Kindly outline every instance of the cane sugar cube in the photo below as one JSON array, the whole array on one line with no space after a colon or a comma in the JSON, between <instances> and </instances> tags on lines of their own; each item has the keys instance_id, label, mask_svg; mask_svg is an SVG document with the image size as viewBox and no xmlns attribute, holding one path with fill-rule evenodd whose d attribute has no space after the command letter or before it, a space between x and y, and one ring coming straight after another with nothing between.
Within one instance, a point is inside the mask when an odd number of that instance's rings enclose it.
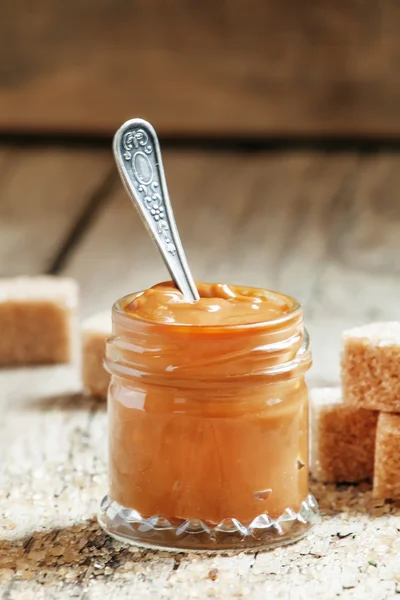
<instances>
[{"instance_id":1,"label":"cane sugar cube","mask_svg":"<svg viewBox=\"0 0 400 600\"><path fill-rule=\"evenodd\" d=\"M377 498L400 499L400 414L392 414L382 412L379 417L377 431L375 453L375 464L373 484L373 496Z\"/></svg>"},{"instance_id":2,"label":"cane sugar cube","mask_svg":"<svg viewBox=\"0 0 400 600\"><path fill-rule=\"evenodd\" d=\"M374 323L364 326L348 330L343 333L342 372L342 388L344 401L356 407L389 412L400 412L400 322L387 322L383 323Z\"/></svg>"},{"instance_id":3,"label":"cane sugar cube","mask_svg":"<svg viewBox=\"0 0 400 600\"><path fill-rule=\"evenodd\" d=\"M78 338L77 310L78 306L78 285L73 279L52 276L42 276L38 277L21 277L0 279L0 366L10 366L33 365L70 362L75 356Z\"/></svg>"},{"instance_id":4,"label":"cane sugar cube","mask_svg":"<svg viewBox=\"0 0 400 600\"><path fill-rule=\"evenodd\" d=\"M356 482L373 477L375 440L378 416L378 412L352 407L344 404L341 397L341 392L339 388L318 388L310 391L311 423L311 460L310 469L313 476L316 480L324 482Z\"/></svg>"},{"instance_id":5,"label":"cane sugar cube","mask_svg":"<svg viewBox=\"0 0 400 600\"><path fill-rule=\"evenodd\" d=\"M97 314L91 317L84 322L82 328L82 372L83 384L86 391L92 395L99 398L106 398L110 380L110 376L105 369L103 364L105 355L105 347L107 338L111 335L111 311L106 311Z\"/></svg>"}]
</instances>

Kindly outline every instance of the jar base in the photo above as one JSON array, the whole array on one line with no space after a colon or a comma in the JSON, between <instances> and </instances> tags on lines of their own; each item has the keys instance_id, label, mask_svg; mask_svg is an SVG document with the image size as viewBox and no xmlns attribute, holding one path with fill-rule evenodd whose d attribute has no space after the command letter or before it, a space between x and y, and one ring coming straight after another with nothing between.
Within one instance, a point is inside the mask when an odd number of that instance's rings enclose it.
<instances>
[{"instance_id":1,"label":"jar base","mask_svg":"<svg viewBox=\"0 0 400 600\"><path fill-rule=\"evenodd\" d=\"M142 517L138 511L124 507L106 496L102 501L98 518L99 524L109 535L122 542L150 549L160 549L173 552L210 553L218 553L227 551L266 550L274 547L293 543L304 537L319 518L318 504L310 493L302 503L298 513L288 507L279 518L272 519L265 514L258 515L251 523L245 524L234 518L227 518L217 524L197 519L167 518L159 515L147 518Z\"/></svg>"}]
</instances>

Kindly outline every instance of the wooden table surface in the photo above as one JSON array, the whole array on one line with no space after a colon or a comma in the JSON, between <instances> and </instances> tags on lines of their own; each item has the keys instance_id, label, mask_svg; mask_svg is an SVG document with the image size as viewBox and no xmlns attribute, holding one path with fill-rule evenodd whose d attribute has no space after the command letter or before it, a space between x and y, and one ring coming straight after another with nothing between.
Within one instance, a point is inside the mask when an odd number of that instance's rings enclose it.
<instances>
[{"instance_id":1,"label":"wooden table surface","mask_svg":"<svg viewBox=\"0 0 400 600\"><path fill-rule=\"evenodd\" d=\"M106 405L82 396L79 371L74 365L4 371L0 373L0 449L1 463L0 508L0 584L4 599L101 598L167 599L194 598L282 598L290 600L315 598L394 599L400 591L400 504L372 500L369 485L339 487L310 484L323 510L323 521L305 541L269 552L210 557L133 550L106 538L94 520L100 498L106 492ZM291 293L303 303L315 360L309 379L310 385L333 385L338 382L341 329L373 320L399 319L400 276L400 155L390 151L371 152L271 151L247 152L170 149L164 152L170 191L188 258L197 280L221 280L268 287ZM81 313L83 318L98 310L108 308L117 297L167 278L165 269L119 183L109 150L100 148L18 147L0 148L0 275L55 273L76 277L81 286Z\"/></svg>"}]
</instances>

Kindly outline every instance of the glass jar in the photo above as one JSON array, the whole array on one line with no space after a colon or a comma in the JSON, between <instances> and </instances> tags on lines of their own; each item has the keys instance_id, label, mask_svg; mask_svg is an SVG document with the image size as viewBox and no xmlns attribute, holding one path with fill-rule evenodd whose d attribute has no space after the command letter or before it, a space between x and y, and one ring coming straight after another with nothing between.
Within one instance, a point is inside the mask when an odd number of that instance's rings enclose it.
<instances>
[{"instance_id":1,"label":"glass jar","mask_svg":"<svg viewBox=\"0 0 400 600\"><path fill-rule=\"evenodd\" d=\"M276 300L283 300L291 306L289 312L276 320L262 323L224 326L184 325L144 321L124 311L135 295L121 299L113 306L113 335L107 342L106 365L112 376L109 391L109 495L103 500L99 520L105 530L118 539L147 547L197 551L221 551L229 549L266 548L300 539L315 521L318 510L315 500L308 492L308 393L304 375L312 362L301 308L295 300L281 294L264 291Z\"/></svg>"}]
</instances>

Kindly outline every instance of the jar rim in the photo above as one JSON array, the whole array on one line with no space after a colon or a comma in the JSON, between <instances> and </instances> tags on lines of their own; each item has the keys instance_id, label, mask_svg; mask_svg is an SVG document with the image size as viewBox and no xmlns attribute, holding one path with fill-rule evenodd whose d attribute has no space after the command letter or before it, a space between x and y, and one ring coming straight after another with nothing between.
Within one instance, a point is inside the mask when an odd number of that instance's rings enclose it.
<instances>
[{"instance_id":1,"label":"jar rim","mask_svg":"<svg viewBox=\"0 0 400 600\"><path fill-rule=\"evenodd\" d=\"M302 312L302 306L295 298L281 292L264 288L256 288L252 286L245 286L249 289L259 289L284 299L291 304L291 309L280 317L266 321L258 321L242 324L240 323L216 325L192 324L185 324L174 322L160 322L142 318L132 313L125 312L123 305L126 305L145 290L142 290L128 294L117 300L113 306L113 311L122 317L136 323L140 323L146 325L155 327L169 331L181 329L196 331L220 333L234 331L247 331L272 328L278 325L284 324L292 319Z\"/></svg>"}]
</instances>

